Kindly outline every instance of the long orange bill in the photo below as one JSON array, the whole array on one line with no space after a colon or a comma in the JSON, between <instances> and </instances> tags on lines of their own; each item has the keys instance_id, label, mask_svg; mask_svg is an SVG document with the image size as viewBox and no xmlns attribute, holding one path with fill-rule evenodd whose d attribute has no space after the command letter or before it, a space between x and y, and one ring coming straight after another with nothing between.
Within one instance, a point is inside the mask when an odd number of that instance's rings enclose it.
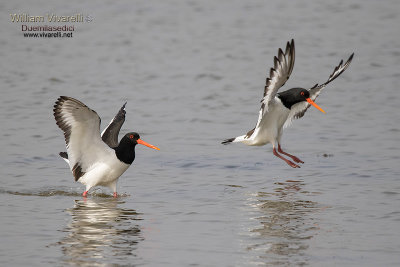
<instances>
[{"instance_id":1,"label":"long orange bill","mask_svg":"<svg viewBox=\"0 0 400 267\"><path fill-rule=\"evenodd\" d=\"M144 145L151 148L158 150L160 150L159 148L148 143L140 139L138 139L137 142L139 144Z\"/></svg>"},{"instance_id":2,"label":"long orange bill","mask_svg":"<svg viewBox=\"0 0 400 267\"><path fill-rule=\"evenodd\" d=\"M313 101L309 98L306 99L308 103L309 103L322 112L324 113L326 112Z\"/></svg>"}]
</instances>

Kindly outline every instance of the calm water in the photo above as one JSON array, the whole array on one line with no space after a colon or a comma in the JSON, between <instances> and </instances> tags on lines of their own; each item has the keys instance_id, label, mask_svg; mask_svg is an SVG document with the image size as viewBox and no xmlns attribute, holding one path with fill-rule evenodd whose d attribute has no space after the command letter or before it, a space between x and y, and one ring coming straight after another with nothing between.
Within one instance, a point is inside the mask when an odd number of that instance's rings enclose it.
<instances>
[{"instance_id":1,"label":"calm water","mask_svg":"<svg viewBox=\"0 0 400 267\"><path fill-rule=\"evenodd\" d=\"M0 192L0 262L5 266L119 266L253 266L276 265L347 266L387 266L400 264L400 131L398 82L400 77L399 1L298 1L294 2L272 1L100 1L93 2L40 0L33 5L30 1L1 1L0 70L1 96L0 103L1 145ZM138 131L144 140L160 147L161 152L138 146L135 164L121 177L118 188L122 197L113 200L108 189L97 188L87 200L82 199L83 186L74 182L67 166L57 153L64 150L63 137L52 116L52 107L59 94L76 97L98 112L105 126L124 102L128 101L126 122L121 132ZM323 91L316 102L327 111L325 115L312 108L283 135L283 147L307 162L299 169L293 169L272 155L272 147L222 146L219 141L244 133L255 125L266 74L279 47L283 47L292 37L296 42L296 64L291 78L285 88L300 86L308 87L326 80L338 62L355 52L355 57L349 69ZM66 15L82 13L93 18L91 23L75 23L74 38L43 39L23 38L20 23L11 23L9 13L27 13L32 16L49 14Z\"/></svg>"}]
</instances>

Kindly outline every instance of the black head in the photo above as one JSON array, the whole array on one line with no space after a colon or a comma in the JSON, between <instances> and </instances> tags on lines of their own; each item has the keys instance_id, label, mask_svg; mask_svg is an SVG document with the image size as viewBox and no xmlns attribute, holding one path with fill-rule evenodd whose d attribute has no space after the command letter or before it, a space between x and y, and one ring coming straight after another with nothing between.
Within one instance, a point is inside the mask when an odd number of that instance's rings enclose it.
<instances>
[{"instance_id":1,"label":"black head","mask_svg":"<svg viewBox=\"0 0 400 267\"><path fill-rule=\"evenodd\" d=\"M130 164L134 161L135 155L135 146L138 144L144 145L154 149L159 150L160 149L156 147L141 140L139 134L135 132L130 132L125 135L121 140L118 146L119 147L114 148L118 159L125 163Z\"/></svg>"},{"instance_id":2,"label":"black head","mask_svg":"<svg viewBox=\"0 0 400 267\"><path fill-rule=\"evenodd\" d=\"M278 94L278 96L281 100L284 106L289 109L295 104L303 101L307 101L308 98L309 100L309 91L303 88L293 88Z\"/></svg>"},{"instance_id":3,"label":"black head","mask_svg":"<svg viewBox=\"0 0 400 267\"><path fill-rule=\"evenodd\" d=\"M131 133L127 133L122 139L120 143L125 139L126 139L132 144L135 146L137 144L145 145L146 146L157 150L161 150L160 149L146 142L141 139L140 138L139 134L135 132L129 132Z\"/></svg>"},{"instance_id":4,"label":"black head","mask_svg":"<svg viewBox=\"0 0 400 267\"><path fill-rule=\"evenodd\" d=\"M303 88L293 88L278 94L278 97L281 99L282 103L286 108L291 109L292 106L300 102L307 102L311 105L312 105L319 110L324 113L326 112L321 108L310 98L310 94L309 91Z\"/></svg>"},{"instance_id":5,"label":"black head","mask_svg":"<svg viewBox=\"0 0 400 267\"><path fill-rule=\"evenodd\" d=\"M131 133L128 133L123 137L126 138L135 145L139 143L136 141L140 140L140 137L138 133L134 132L129 132Z\"/></svg>"}]
</instances>

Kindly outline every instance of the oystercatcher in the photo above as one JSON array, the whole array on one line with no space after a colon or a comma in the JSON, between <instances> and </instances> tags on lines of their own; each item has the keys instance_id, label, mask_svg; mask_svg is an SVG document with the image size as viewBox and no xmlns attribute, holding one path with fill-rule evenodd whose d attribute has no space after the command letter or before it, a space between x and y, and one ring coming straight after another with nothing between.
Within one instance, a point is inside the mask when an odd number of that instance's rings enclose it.
<instances>
[{"instance_id":1,"label":"oystercatcher","mask_svg":"<svg viewBox=\"0 0 400 267\"><path fill-rule=\"evenodd\" d=\"M118 135L121 127L125 120L125 103L105 130L100 134L100 126L101 120L97 113L81 102L73 98L65 96L59 97L54 106L54 116L57 124L64 134L66 144L67 152L61 152L60 156L64 158L69 165L75 180L87 186L83 194L86 197L90 189L95 186L105 186L110 188L114 193L114 197L117 197L116 187L118 178L125 172L135 159L135 145L141 144L157 150L158 148L141 140L139 134L134 132L126 133L118 144Z\"/></svg>"},{"instance_id":2,"label":"oystercatcher","mask_svg":"<svg viewBox=\"0 0 400 267\"><path fill-rule=\"evenodd\" d=\"M338 66L336 66L333 72L325 83L314 85L311 89L297 88L293 88L283 92L277 93L280 88L284 85L291 75L294 66L295 58L295 48L294 41L292 38L291 42L287 42L285 53L279 48L278 55L274 57L274 67L270 69L269 77L267 77L257 123L255 127L244 135L224 140L221 144L228 144L234 142L240 142L252 146L260 146L271 143L273 147L273 154L284 161L293 168L301 168L296 163L305 163L297 157L283 151L280 144L283 130L292 123L293 119L297 119L303 117L308 108L312 105L324 113L326 112L314 102L323 88L347 69L353 58L354 52L345 63L341 60ZM284 155L292 159L295 163L285 157L281 156Z\"/></svg>"}]
</instances>

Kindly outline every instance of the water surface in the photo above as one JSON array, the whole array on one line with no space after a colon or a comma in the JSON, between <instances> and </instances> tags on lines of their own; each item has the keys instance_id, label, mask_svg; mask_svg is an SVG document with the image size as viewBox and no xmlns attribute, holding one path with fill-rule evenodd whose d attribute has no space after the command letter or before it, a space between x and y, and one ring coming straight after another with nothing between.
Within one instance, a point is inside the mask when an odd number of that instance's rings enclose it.
<instances>
[{"instance_id":1,"label":"water surface","mask_svg":"<svg viewBox=\"0 0 400 267\"><path fill-rule=\"evenodd\" d=\"M331 1L327 3L312 1L283 2L279 1L124 1L68 2L41 0L36 3L21 0L1 3L2 17L0 81L2 85L0 103L1 145L0 228L0 261L6 266L125 266L268 266L272 265L351 266L395 266L400 264L400 181L399 155L400 134L398 80L400 76L400 38L396 27L400 22L398 1ZM137 131L145 141L160 147L160 152L138 146L135 163L121 178L118 185L121 198L113 199L109 190L98 188L86 200L81 197L84 187L74 182L67 165L57 154L64 149L63 137L52 116L52 106L59 95L76 97L99 113L104 127L126 100L127 118L121 132ZM355 56L350 68L323 91L317 102L328 114L310 108L304 117L285 131L282 142L285 149L306 161L301 169L293 169L272 155L271 146L249 147L238 144L227 146L220 145L221 140L245 133L255 125L266 75L279 48L292 38L296 41L296 61L293 73L285 88L298 86L309 87L325 81L338 63L355 51ZM90 15L94 21L77 25L72 39L38 39L21 37L20 24L10 23L9 13L16 12L40 15L50 12L67 15L79 12Z\"/></svg>"}]
</instances>

